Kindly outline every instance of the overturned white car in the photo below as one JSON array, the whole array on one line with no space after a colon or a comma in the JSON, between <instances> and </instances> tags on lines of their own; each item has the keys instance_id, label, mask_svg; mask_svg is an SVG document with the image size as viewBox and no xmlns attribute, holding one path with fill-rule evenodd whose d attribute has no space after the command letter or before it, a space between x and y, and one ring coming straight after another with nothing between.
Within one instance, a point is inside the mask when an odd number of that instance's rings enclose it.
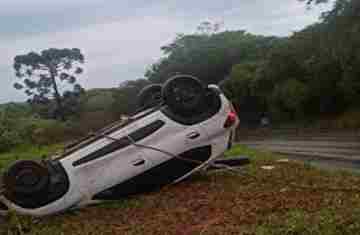
<instances>
[{"instance_id":1,"label":"overturned white car","mask_svg":"<svg viewBox=\"0 0 360 235\"><path fill-rule=\"evenodd\" d=\"M124 196L155 189L164 185L179 181L199 170L207 167L227 150L231 145L234 131L239 122L237 115L231 104L216 85L205 86L197 79L191 76L179 75L170 79L163 85L152 85L144 89L139 96L139 100L142 110L124 122L119 122L92 134L67 148L63 155L42 162L30 161L18 161L11 166L3 176L3 191L0 197L0 210L10 209L22 214L41 216L57 213L72 208L77 207L97 201L118 199Z\"/></svg>"}]
</instances>

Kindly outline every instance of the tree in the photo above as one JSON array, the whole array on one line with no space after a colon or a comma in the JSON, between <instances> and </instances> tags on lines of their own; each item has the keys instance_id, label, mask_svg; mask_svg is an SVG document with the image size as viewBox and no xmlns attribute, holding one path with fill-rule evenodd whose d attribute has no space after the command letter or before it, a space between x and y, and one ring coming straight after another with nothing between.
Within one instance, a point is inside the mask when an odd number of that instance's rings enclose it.
<instances>
[{"instance_id":1,"label":"tree","mask_svg":"<svg viewBox=\"0 0 360 235\"><path fill-rule=\"evenodd\" d=\"M217 84L230 74L233 65L256 61L264 57L267 52L279 39L275 37L269 37L253 35L244 31L233 31L217 32L219 26L215 26L208 22L205 22L200 25L199 33L191 34L187 35L179 34L173 42L161 48L165 56L158 62L152 65L147 71L145 75L149 80L155 83L162 83L172 76L178 73L189 74L197 77L207 84Z\"/></svg>"},{"instance_id":2,"label":"tree","mask_svg":"<svg viewBox=\"0 0 360 235\"><path fill-rule=\"evenodd\" d=\"M233 65L231 73L229 78L225 80L221 83L221 88L226 95L226 96L230 98L233 104L241 117L243 123L248 124L256 124L261 114L267 111L265 105L265 100L257 86L257 77L256 73L259 66L257 63L245 63L241 64Z\"/></svg>"},{"instance_id":3,"label":"tree","mask_svg":"<svg viewBox=\"0 0 360 235\"><path fill-rule=\"evenodd\" d=\"M282 111L281 115L283 120L286 116L294 120L301 118L304 118L304 109L306 100L308 97L307 92L308 94L308 89L304 83L299 81L295 79L290 78L282 84L275 86L273 93L270 99L272 103L271 107L275 107L276 110ZM273 112L273 116L277 114ZM274 112L274 108L272 111Z\"/></svg>"},{"instance_id":4,"label":"tree","mask_svg":"<svg viewBox=\"0 0 360 235\"><path fill-rule=\"evenodd\" d=\"M76 48L70 49L58 49L52 48L50 49L44 50L40 53L32 52L23 55L19 55L14 58L14 68L16 77L22 80L21 82L15 82L14 87L19 90L25 89L25 94L30 97L29 102L33 104L47 104L47 105L55 103L54 114L55 118L59 118L64 121L66 117L67 112L66 108L72 108L64 105L67 99L72 99L80 94L83 90L80 85L76 83L76 76L81 74L84 70L81 66L84 62L84 57L80 50ZM68 90L72 87L72 91Z\"/></svg>"},{"instance_id":5,"label":"tree","mask_svg":"<svg viewBox=\"0 0 360 235\"><path fill-rule=\"evenodd\" d=\"M198 77L205 83L220 83L224 92L230 98L240 111L240 116L246 120L245 114L249 113L249 120L254 118L256 113L263 112L269 112L279 121L287 121L293 119L316 119L320 117L333 116L340 114L348 110L358 110L360 97L360 23L359 19L360 5L360 0L297 0L306 3L309 8L313 5L334 2L333 6L329 11L323 12L322 16L317 23L310 25L288 37L268 37L250 34L243 30L218 32L218 27L209 22L203 22L194 34L179 34L173 42L161 48L165 56L161 60L150 67L145 75L149 80L155 83L161 83L176 73L187 73Z\"/></svg>"}]
</instances>

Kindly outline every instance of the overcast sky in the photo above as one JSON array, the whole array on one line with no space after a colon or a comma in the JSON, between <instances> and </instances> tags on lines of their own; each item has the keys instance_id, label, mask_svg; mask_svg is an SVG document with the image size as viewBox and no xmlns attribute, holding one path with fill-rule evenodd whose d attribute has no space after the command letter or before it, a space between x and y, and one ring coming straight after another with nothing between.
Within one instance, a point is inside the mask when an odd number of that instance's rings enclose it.
<instances>
[{"instance_id":1,"label":"overcast sky","mask_svg":"<svg viewBox=\"0 0 360 235\"><path fill-rule=\"evenodd\" d=\"M25 97L22 92L14 89L12 85L16 80L12 66L13 59L16 55L33 51L39 51L50 47L63 48L80 48L86 57L85 72L79 79L80 83L86 88L98 88L118 86L122 81L143 77L146 68L161 57L160 47L174 39L177 33L190 33L194 31L199 23L205 20L216 21L223 21L225 29L245 30L257 34L285 36L317 20L321 11L328 8L328 6L317 7L310 10L296 0L225 0L221 1L197 0L133 0L129 1L113 0L63 0L59 1L41 0L0 0L0 103L11 101L24 101Z\"/></svg>"}]
</instances>

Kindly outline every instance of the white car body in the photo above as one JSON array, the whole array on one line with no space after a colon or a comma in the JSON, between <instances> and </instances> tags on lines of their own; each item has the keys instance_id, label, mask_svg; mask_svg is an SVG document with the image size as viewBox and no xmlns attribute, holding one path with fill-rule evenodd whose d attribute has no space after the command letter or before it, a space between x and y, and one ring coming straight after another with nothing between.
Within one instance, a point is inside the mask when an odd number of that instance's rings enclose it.
<instances>
[{"instance_id":1,"label":"white car body","mask_svg":"<svg viewBox=\"0 0 360 235\"><path fill-rule=\"evenodd\" d=\"M97 137L96 141L79 147L65 156L55 160L65 173L67 178L66 186L62 185L66 190L48 203L23 207L15 200L11 200L4 195L0 196L0 201L10 209L22 214L36 216L43 216L61 212L68 209L88 204L95 201L111 199L112 194L119 196L136 193L146 188L150 188L180 181L197 171L206 167L213 161L227 150L232 134L239 122L238 117L230 127L225 128L224 124L233 110L232 105L216 86L210 84L209 88L216 90L220 103L219 109L210 117L198 123L192 124L185 124L174 120L161 109L149 110L140 113L131 118L133 121L106 136ZM148 135L140 136L140 140L135 140L137 145L151 146L153 149L133 145L128 143L128 135L136 139L141 131ZM115 146L115 139L123 140L123 147ZM181 156L190 159L189 163L171 155ZM190 160L201 161L201 164L193 164ZM160 149L165 152L161 152L154 149ZM151 130L152 134L146 133ZM116 147L108 147L112 145Z\"/></svg>"}]
</instances>

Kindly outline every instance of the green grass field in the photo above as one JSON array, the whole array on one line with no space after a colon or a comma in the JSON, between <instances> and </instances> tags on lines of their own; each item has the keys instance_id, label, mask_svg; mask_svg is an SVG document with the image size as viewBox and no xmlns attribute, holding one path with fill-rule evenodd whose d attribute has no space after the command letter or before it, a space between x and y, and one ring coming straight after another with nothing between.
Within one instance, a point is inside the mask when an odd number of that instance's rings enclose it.
<instances>
[{"instance_id":1,"label":"green grass field","mask_svg":"<svg viewBox=\"0 0 360 235\"><path fill-rule=\"evenodd\" d=\"M58 145L45 146L39 147L27 145L24 145L15 149L12 151L5 153L0 153L0 170L6 168L10 163L20 159L25 160L36 159L40 159L44 157L48 157L49 155L54 154L58 151L61 150L62 145L58 143Z\"/></svg>"},{"instance_id":2,"label":"green grass field","mask_svg":"<svg viewBox=\"0 0 360 235\"><path fill-rule=\"evenodd\" d=\"M225 155L232 156L245 155L250 156L252 163L239 173L224 171L216 171L199 174L184 182L166 187L159 191L136 196L119 201L97 205L55 216L40 219L18 216L12 213L6 219L6 223L0 226L0 234L88 234L135 234L219 234L274 235L347 234L351 235L360 234L360 176L348 172L319 170L305 164L294 162L278 162L279 156L268 153L251 150L241 146L236 146ZM55 151L60 146L53 146L38 150L32 149L20 149L11 153L0 155L1 166L6 166L16 156L20 158L30 158ZM262 166L274 166L274 170L263 170Z\"/></svg>"}]
</instances>

